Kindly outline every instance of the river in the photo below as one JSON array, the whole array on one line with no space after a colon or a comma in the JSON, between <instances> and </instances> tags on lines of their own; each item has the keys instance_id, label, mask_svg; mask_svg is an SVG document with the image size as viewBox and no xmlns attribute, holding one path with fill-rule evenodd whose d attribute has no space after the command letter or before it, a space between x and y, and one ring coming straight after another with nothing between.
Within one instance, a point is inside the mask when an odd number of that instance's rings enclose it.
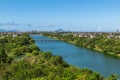
<instances>
[{"instance_id":1,"label":"river","mask_svg":"<svg viewBox=\"0 0 120 80\"><path fill-rule=\"evenodd\" d=\"M106 77L110 75L111 74L116 74L120 75L120 58L117 58L109 55L98 53L100 52L97 52L83 48L70 44L60 41L50 41L52 42L46 41L39 41L40 39L44 40L42 39L48 40L46 39L51 39L44 36L36 35L31 35L31 37L35 40L36 44L41 50L45 52L47 51L51 52L55 55L63 56L61 57L68 63L80 68L87 68L94 71L98 72L104 76Z\"/></svg>"}]
</instances>

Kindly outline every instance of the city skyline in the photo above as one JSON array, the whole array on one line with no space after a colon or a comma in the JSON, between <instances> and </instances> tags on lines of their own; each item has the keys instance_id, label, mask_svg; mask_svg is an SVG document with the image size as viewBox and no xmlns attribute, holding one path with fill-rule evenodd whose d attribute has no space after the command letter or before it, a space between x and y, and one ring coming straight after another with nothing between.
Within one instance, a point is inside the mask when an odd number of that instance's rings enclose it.
<instances>
[{"instance_id":1,"label":"city skyline","mask_svg":"<svg viewBox=\"0 0 120 80\"><path fill-rule=\"evenodd\" d=\"M72 31L115 31L120 28L120 22L119 24L120 19L120 15L119 17L120 11L119 12L120 4L119 6L120 1L118 0L77 0L36 0L19 0L21 1L15 0L1 0L0 3L0 8L1 12L0 17L0 29L4 29L7 30L11 29L22 30L48 30L52 31L58 29L63 29L67 31L69 30ZM10 24L13 23L15 24Z\"/></svg>"}]
</instances>

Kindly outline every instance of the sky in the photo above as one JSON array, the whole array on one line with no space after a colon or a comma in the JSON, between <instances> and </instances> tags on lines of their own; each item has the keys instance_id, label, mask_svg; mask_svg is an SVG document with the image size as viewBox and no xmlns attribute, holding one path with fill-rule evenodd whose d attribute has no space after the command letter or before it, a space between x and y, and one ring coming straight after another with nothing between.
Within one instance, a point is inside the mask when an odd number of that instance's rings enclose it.
<instances>
[{"instance_id":1,"label":"sky","mask_svg":"<svg viewBox=\"0 0 120 80\"><path fill-rule=\"evenodd\" d=\"M120 0L0 0L0 29L4 29L8 30L12 29L19 30L46 30L51 31L58 29L63 29L67 31L69 30L70 31L115 31L118 29L120 29Z\"/></svg>"}]
</instances>

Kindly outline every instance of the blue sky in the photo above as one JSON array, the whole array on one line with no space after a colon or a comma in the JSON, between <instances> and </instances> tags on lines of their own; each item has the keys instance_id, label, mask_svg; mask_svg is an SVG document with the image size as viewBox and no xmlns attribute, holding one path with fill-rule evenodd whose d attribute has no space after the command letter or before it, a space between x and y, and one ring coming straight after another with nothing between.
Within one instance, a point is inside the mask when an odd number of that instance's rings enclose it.
<instances>
[{"instance_id":1,"label":"blue sky","mask_svg":"<svg viewBox=\"0 0 120 80\"><path fill-rule=\"evenodd\" d=\"M0 29L8 29L27 30L54 30L60 28L62 28L66 30L77 31L97 31L98 29L98 28L102 31L116 31L117 28L120 29L120 0L0 0ZM6 24L8 23L14 23L12 24ZM27 25L30 24L32 25ZM16 25L17 24L19 25Z\"/></svg>"}]
</instances>

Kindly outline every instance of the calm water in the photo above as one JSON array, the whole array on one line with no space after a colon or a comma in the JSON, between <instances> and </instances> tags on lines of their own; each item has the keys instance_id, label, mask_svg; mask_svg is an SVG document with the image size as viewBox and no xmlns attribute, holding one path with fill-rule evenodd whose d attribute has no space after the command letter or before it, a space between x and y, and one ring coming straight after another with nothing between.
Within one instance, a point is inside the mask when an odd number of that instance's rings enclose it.
<instances>
[{"instance_id":1,"label":"calm water","mask_svg":"<svg viewBox=\"0 0 120 80\"><path fill-rule=\"evenodd\" d=\"M57 42L58 41L52 42L42 42L37 40L40 39L51 39L43 36L35 35L31 35L32 38L36 41L36 45L41 49L44 51L49 51L53 53L54 55L58 55L62 56L63 59L68 63L73 65L77 67L84 68L88 68L94 71L96 71L100 73L104 76L107 76L111 74L112 73L118 73L116 74L120 75L120 59L118 58L103 54L93 51L83 48L75 46L71 44L66 43L61 41Z\"/></svg>"}]
</instances>

